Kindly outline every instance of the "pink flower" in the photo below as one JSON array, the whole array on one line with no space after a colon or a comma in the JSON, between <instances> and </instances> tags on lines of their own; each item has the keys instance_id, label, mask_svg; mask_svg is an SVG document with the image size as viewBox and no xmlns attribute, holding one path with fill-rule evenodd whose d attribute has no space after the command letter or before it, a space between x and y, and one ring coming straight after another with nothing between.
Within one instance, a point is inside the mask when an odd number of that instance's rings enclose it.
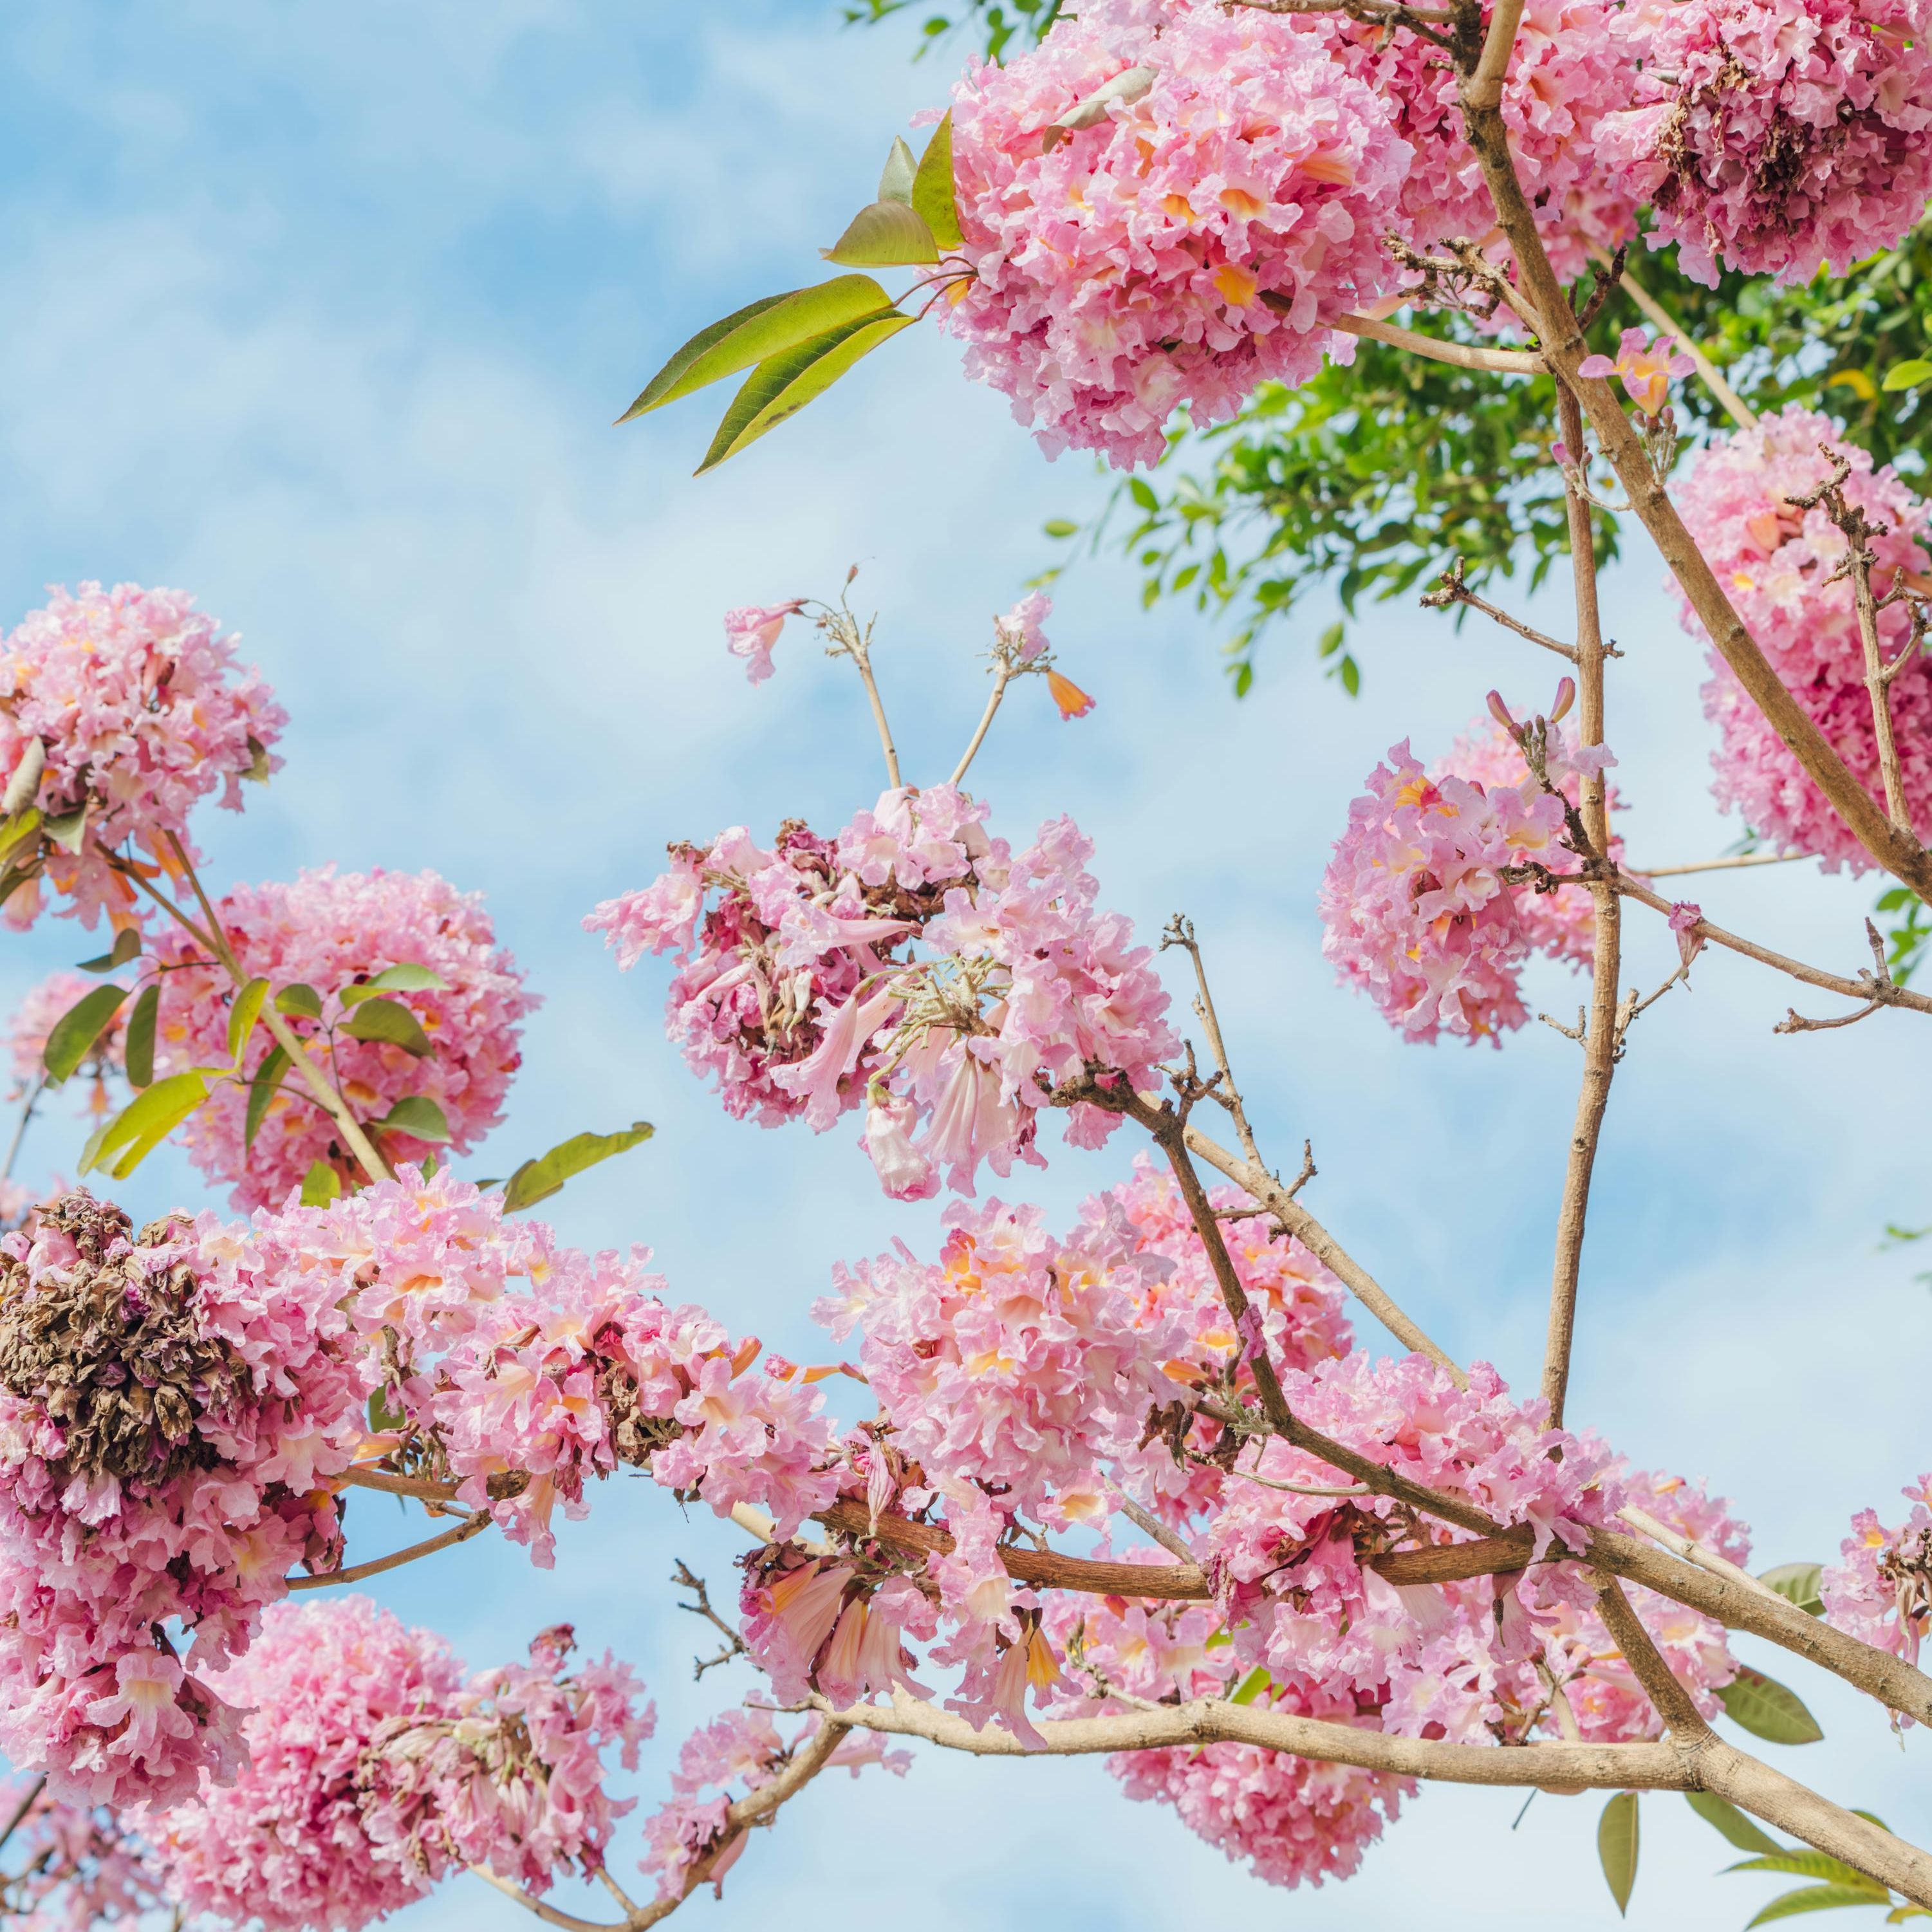
<instances>
[{"instance_id":1,"label":"pink flower","mask_svg":"<svg viewBox=\"0 0 1932 1932\"><path fill-rule=\"evenodd\" d=\"M952 134L964 264L974 272L944 320L968 344L968 370L1002 389L1050 454L1068 447L1100 448L1120 466L1159 460L1170 414L1184 404L1197 427L1226 420L1261 380L1307 381L1328 352L1348 360L1353 344L1328 325L1394 284L1394 267L1382 248L1412 154L1369 88L1337 70L1318 40L1291 21L1244 9L1100 4L1060 20L1036 49L971 73L954 92ZM1061 140L1053 126L1113 82L1101 112Z\"/></svg>"},{"instance_id":2,"label":"pink flower","mask_svg":"<svg viewBox=\"0 0 1932 1932\"><path fill-rule=\"evenodd\" d=\"M862 1143L885 1194L893 1198L914 1200L929 1198L939 1190L939 1175L933 1163L914 1145L910 1132L917 1119L917 1110L910 1100L887 1096L874 1102L868 1109Z\"/></svg>"},{"instance_id":3,"label":"pink flower","mask_svg":"<svg viewBox=\"0 0 1932 1932\"><path fill-rule=\"evenodd\" d=\"M32 926L40 908L40 879L72 902L67 910L91 929L106 910L118 925L135 923L136 889L110 866L107 854L132 842L166 869L177 868L169 836L184 840L194 806L219 789L224 806L238 811L243 777L266 777L282 762L270 752L287 718L258 674L235 665L233 636L224 637L185 592L122 584L107 592L90 581L74 595L54 587L46 606L27 615L0 651L0 774L26 782L26 800L44 814L44 825L8 856L33 875L6 901L5 920L17 929ZM64 843L51 836L54 820L68 820Z\"/></svg>"},{"instance_id":4,"label":"pink flower","mask_svg":"<svg viewBox=\"0 0 1932 1932\"><path fill-rule=\"evenodd\" d=\"M728 611L724 622L728 650L746 663L748 680L754 685L771 676L773 669L771 652L779 636L785 620L802 610L805 599L794 599L770 607L745 607Z\"/></svg>"},{"instance_id":5,"label":"pink flower","mask_svg":"<svg viewBox=\"0 0 1932 1932\"><path fill-rule=\"evenodd\" d=\"M1694 902L1682 902L1672 904L1668 920L1670 928L1676 936L1682 964L1688 968L1706 942L1695 930L1703 919L1700 906Z\"/></svg>"},{"instance_id":6,"label":"pink flower","mask_svg":"<svg viewBox=\"0 0 1932 1932\"><path fill-rule=\"evenodd\" d=\"M1845 495L1887 533L1868 540L1878 560L1873 584L1882 597L1900 578L1932 571L1927 548L1928 506L1891 468L1876 469L1868 453L1844 442L1828 418L1792 404L1751 430L1716 439L1699 453L1672 491L1686 524L1739 616L1778 674L1876 801L1884 796L1851 585L1837 573L1846 541L1822 507L1801 512L1791 502L1832 474L1820 444L1829 442L1851 464ZM1865 870L1873 862L1713 650L1704 705L1720 734L1714 790L1720 806L1739 811L1750 828L1772 847L1816 854L1828 869ZM1914 652L1892 680L1889 697L1906 802L1918 826L1932 826L1932 658ZM1888 662L1909 649L1910 617L1902 604L1891 604L1878 615L1882 650ZM1678 593L1686 630L1701 637L1702 626Z\"/></svg>"},{"instance_id":7,"label":"pink flower","mask_svg":"<svg viewBox=\"0 0 1932 1932\"><path fill-rule=\"evenodd\" d=\"M1852 1520L1850 1534L1841 1544L1842 1564L1824 1569L1820 1583L1827 1620L1860 1640L1916 1663L1928 1628L1932 1626L1932 1476L1922 1476L1917 1486L1901 1492L1912 1506L1901 1526L1887 1528L1870 1509L1859 1512Z\"/></svg>"},{"instance_id":8,"label":"pink flower","mask_svg":"<svg viewBox=\"0 0 1932 1932\"><path fill-rule=\"evenodd\" d=\"M1052 612L1052 599L1043 592L1033 592L1023 597L1006 616L995 620L996 637L1000 647L1010 652L1018 663L1031 662L1048 647L1042 627Z\"/></svg>"},{"instance_id":9,"label":"pink flower","mask_svg":"<svg viewBox=\"0 0 1932 1932\"><path fill-rule=\"evenodd\" d=\"M236 887L215 908L245 974L267 976L275 991L298 982L313 988L322 1004L322 1020L290 1019L394 1160L419 1159L438 1144L380 1124L398 1100L419 1096L440 1108L454 1153L466 1153L500 1123L511 1078L521 1064L520 1021L538 1005L508 952L500 947L479 895L461 893L433 872L338 874L332 867L300 874L294 883ZM317 1160L344 1166L334 1123L315 1106L286 1063L250 1144L246 1131L251 1097L244 1085L220 1084L183 1132L189 1156L211 1180L229 1183L238 1208L279 1206ZM157 1070L166 1073L225 1061L234 985L186 936L170 928L154 944L161 997L157 1032ZM427 968L440 983L387 993L418 1022L430 1050L420 1054L385 1039L358 1040L341 1030L352 1010L344 996L394 967ZM246 1071L257 1074L277 1051L265 1028L258 1028L246 1054Z\"/></svg>"},{"instance_id":10,"label":"pink flower","mask_svg":"<svg viewBox=\"0 0 1932 1932\"><path fill-rule=\"evenodd\" d=\"M1670 335L1659 336L1653 345L1646 328L1631 328L1623 330L1616 358L1592 354L1580 364L1578 373L1586 377L1607 378L1614 374L1619 377L1628 394L1642 414L1654 416L1660 413L1668 400L1670 380L1694 373L1695 365L1690 356L1676 350Z\"/></svg>"},{"instance_id":11,"label":"pink flower","mask_svg":"<svg viewBox=\"0 0 1932 1932\"><path fill-rule=\"evenodd\" d=\"M1625 191L1653 206L1651 248L1678 244L1684 272L1715 287L1720 262L1748 274L1773 274L1786 286L1804 283L1826 262L1841 275L1856 261L1897 243L1920 218L1932 187L1932 63L1923 9L1912 0L1650 0L1624 11L1616 27L1642 62L1624 109L1606 115L1596 136L1601 170Z\"/></svg>"}]
</instances>

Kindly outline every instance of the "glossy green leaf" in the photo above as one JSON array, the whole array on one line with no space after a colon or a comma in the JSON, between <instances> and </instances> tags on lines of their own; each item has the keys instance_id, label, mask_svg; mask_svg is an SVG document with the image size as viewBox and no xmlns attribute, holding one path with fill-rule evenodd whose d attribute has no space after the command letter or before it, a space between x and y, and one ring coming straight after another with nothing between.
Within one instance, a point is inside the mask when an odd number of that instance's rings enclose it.
<instances>
[{"instance_id":1,"label":"glossy green leaf","mask_svg":"<svg viewBox=\"0 0 1932 1932\"><path fill-rule=\"evenodd\" d=\"M78 854L85 836L88 816L87 807L56 818L44 820L41 831L51 842L70 854Z\"/></svg>"},{"instance_id":2,"label":"glossy green leaf","mask_svg":"<svg viewBox=\"0 0 1932 1932\"><path fill-rule=\"evenodd\" d=\"M452 1136L442 1108L434 1100L425 1096L409 1096L397 1101L384 1118L374 1124L380 1130L404 1132L419 1140L438 1144L448 1142Z\"/></svg>"},{"instance_id":3,"label":"glossy green leaf","mask_svg":"<svg viewBox=\"0 0 1932 1932\"><path fill-rule=\"evenodd\" d=\"M1264 1666L1256 1665L1247 1673L1230 1696L1228 1701L1233 1704L1245 1706L1252 1702L1272 1685L1271 1673Z\"/></svg>"},{"instance_id":4,"label":"glossy green leaf","mask_svg":"<svg viewBox=\"0 0 1932 1932\"><path fill-rule=\"evenodd\" d=\"M138 1090L152 1084L160 990L158 982L142 987L131 1010L127 1027L124 1051L124 1064L130 1085Z\"/></svg>"},{"instance_id":5,"label":"glossy green leaf","mask_svg":"<svg viewBox=\"0 0 1932 1932\"><path fill-rule=\"evenodd\" d=\"M116 970L139 956L142 950L142 938L137 928L128 928L118 933L109 952L80 963L77 970L96 974Z\"/></svg>"},{"instance_id":6,"label":"glossy green leaf","mask_svg":"<svg viewBox=\"0 0 1932 1932\"><path fill-rule=\"evenodd\" d=\"M1880 1902L1868 1892L1841 1885L1825 1884L1800 1888L1783 1894L1762 1908L1747 1924L1746 1932L1751 1928L1790 1916L1816 1910L1856 1906L1869 1906Z\"/></svg>"},{"instance_id":7,"label":"glossy green leaf","mask_svg":"<svg viewBox=\"0 0 1932 1932\"><path fill-rule=\"evenodd\" d=\"M935 127L920 160L910 202L942 250L959 248L963 239L957 208L952 136L950 109Z\"/></svg>"},{"instance_id":8,"label":"glossy green leaf","mask_svg":"<svg viewBox=\"0 0 1932 1932\"><path fill-rule=\"evenodd\" d=\"M50 1030L43 1052L43 1061L50 1082L58 1084L76 1071L128 995L128 988L110 984L94 988L64 1013Z\"/></svg>"},{"instance_id":9,"label":"glossy green leaf","mask_svg":"<svg viewBox=\"0 0 1932 1932\"><path fill-rule=\"evenodd\" d=\"M1889 1900L1889 1891L1879 1882L1864 1875L1853 1867L1827 1854L1810 1849L1780 1849L1772 1853L1742 1861L1725 1868L1727 1872L1766 1871L1804 1876L1864 1892L1871 1898Z\"/></svg>"},{"instance_id":10,"label":"glossy green leaf","mask_svg":"<svg viewBox=\"0 0 1932 1932\"><path fill-rule=\"evenodd\" d=\"M446 989L447 982L431 968L415 962L404 962L381 970L368 981L344 989L341 997L346 1006L381 991L418 991Z\"/></svg>"},{"instance_id":11,"label":"glossy green leaf","mask_svg":"<svg viewBox=\"0 0 1932 1932\"><path fill-rule=\"evenodd\" d=\"M376 997L358 1005L343 1022L343 1031L357 1040L395 1045L416 1058L428 1056L434 1049L416 1016L399 1001L385 997Z\"/></svg>"},{"instance_id":12,"label":"glossy green leaf","mask_svg":"<svg viewBox=\"0 0 1932 1932\"><path fill-rule=\"evenodd\" d=\"M244 1150L250 1150L272 1102L291 1064L288 1054L278 1044L262 1060L250 1083L244 1123Z\"/></svg>"},{"instance_id":13,"label":"glossy green leaf","mask_svg":"<svg viewBox=\"0 0 1932 1932\"><path fill-rule=\"evenodd\" d=\"M0 826L0 858L10 853L32 833L39 830L43 822L43 815L38 806L29 806L10 814Z\"/></svg>"},{"instance_id":14,"label":"glossy green leaf","mask_svg":"<svg viewBox=\"0 0 1932 1932\"><path fill-rule=\"evenodd\" d=\"M1733 1681L1716 1692L1729 1716L1750 1733L1772 1742L1794 1745L1820 1741L1824 1733L1798 1696L1783 1684L1749 1666L1743 1666Z\"/></svg>"},{"instance_id":15,"label":"glossy green leaf","mask_svg":"<svg viewBox=\"0 0 1932 1932\"><path fill-rule=\"evenodd\" d=\"M385 1388L373 1391L368 1400L368 1411L372 1432L386 1433L400 1431L406 1424L407 1416L404 1410L391 1408L387 1400L388 1390Z\"/></svg>"},{"instance_id":16,"label":"glossy green leaf","mask_svg":"<svg viewBox=\"0 0 1932 1932\"><path fill-rule=\"evenodd\" d=\"M228 1028L227 1042L230 1057L238 1066L270 990L268 980L258 976L250 980L236 996L231 1008Z\"/></svg>"},{"instance_id":17,"label":"glossy green leaf","mask_svg":"<svg viewBox=\"0 0 1932 1932\"><path fill-rule=\"evenodd\" d=\"M125 1179L163 1139L202 1104L208 1095L208 1078L203 1072L194 1070L155 1082L141 1092L90 1145L88 1165L101 1168L117 1179Z\"/></svg>"},{"instance_id":18,"label":"glossy green leaf","mask_svg":"<svg viewBox=\"0 0 1932 1932\"><path fill-rule=\"evenodd\" d=\"M1776 1855L1784 1849L1739 1809L1717 1794L1706 1791L1693 1791L1684 1793L1691 1809L1735 1846L1748 1852Z\"/></svg>"},{"instance_id":19,"label":"glossy green leaf","mask_svg":"<svg viewBox=\"0 0 1932 1932\"><path fill-rule=\"evenodd\" d=\"M1898 363L1886 373L1880 388L1886 392L1895 392L1916 387L1932 376L1932 360L1911 358Z\"/></svg>"},{"instance_id":20,"label":"glossy green leaf","mask_svg":"<svg viewBox=\"0 0 1932 1932\"><path fill-rule=\"evenodd\" d=\"M304 1178L300 1196L302 1205L316 1207L328 1206L340 1198L343 1190L340 1175L326 1162L319 1159L312 1162Z\"/></svg>"},{"instance_id":21,"label":"glossy green leaf","mask_svg":"<svg viewBox=\"0 0 1932 1932\"><path fill-rule=\"evenodd\" d=\"M1051 538L1065 539L1078 535L1080 526L1076 523L1063 518L1048 520L1042 526L1043 533Z\"/></svg>"},{"instance_id":22,"label":"glossy green leaf","mask_svg":"<svg viewBox=\"0 0 1932 1932\"><path fill-rule=\"evenodd\" d=\"M1614 1794L1606 1803L1599 1822L1597 1840L1600 1861L1606 1882L1622 1916L1625 1915L1636 1876L1640 1842L1638 1798L1635 1792L1626 1791Z\"/></svg>"},{"instance_id":23,"label":"glossy green leaf","mask_svg":"<svg viewBox=\"0 0 1932 1932\"><path fill-rule=\"evenodd\" d=\"M1822 1565L1814 1563L1796 1562L1779 1565L1760 1574L1757 1580L1814 1616L1822 1616L1825 1610L1821 1592Z\"/></svg>"},{"instance_id":24,"label":"glossy green leaf","mask_svg":"<svg viewBox=\"0 0 1932 1932\"><path fill-rule=\"evenodd\" d=\"M697 472L703 475L814 400L872 349L912 323L914 318L891 310L842 326L760 364L737 394Z\"/></svg>"},{"instance_id":25,"label":"glossy green leaf","mask_svg":"<svg viewBox=\"0 0 1932 1932\"><path fill-rule=\"evenodd\" d=\"M569 1178L608 1158L628 1150L652 1136L654 1127L642 1121L613 1134L580 1133L561 1143L542 1156L522 1163L511 1175L505 1187L505 1212L514 1212L532 1205L558 1192Z\"/></svg>"},{"instance_id":26,"label":"glossy green leaf","mask_svg":"<svg viewBox=\"0 0 1932 1932\"><path fill-rule=\"evenodd\" d=\"M274 1004L278 1012L286 1016L320 1019L322 1011L322 999L314 988L304 982L294 982L280 989L274 996Z\"/></svg>"},{"instance_id":27,"label":"glossy green leaf","mask_svg":"<svg viewBox=\"0 0 1932 1932\"><path fill-rule=\"evenodd\" d=\"M879 183L878 197L881 201L896 201L910 207L918 164L911 149L902 136L896 136Z\"/></svg>"},{"instance_id":28,"label":"glossy green leaf","mask_svg":"<svg viewBox=\"0 0 1932 1932\"><path fill-rule=\"evenodd\" d=\"M880 200L860 210L833 247L820 251L824 259L843 266L869 267L934 264L938 260L938 246L932 230L908 204L895 200Z\"/></svg>"},{"instance_id":29,"label":"glossy green leaf","mask_svg":"<svg viewBox=\"0 0 1932 1932\"><path fill-rule=\"evenodd\" d=\"M809 288L760 299L701 332L676 352L619 421L626 422L752 366L829 329L890 305L886 290L869 276L845 275Z\"/></svg>"}]
</instances>

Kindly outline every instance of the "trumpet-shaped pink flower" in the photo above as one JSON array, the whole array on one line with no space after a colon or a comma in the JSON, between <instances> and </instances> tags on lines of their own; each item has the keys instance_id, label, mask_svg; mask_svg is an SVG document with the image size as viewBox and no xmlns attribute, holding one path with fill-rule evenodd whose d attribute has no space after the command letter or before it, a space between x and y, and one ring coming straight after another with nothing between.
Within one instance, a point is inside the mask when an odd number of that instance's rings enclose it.
<instances>
[{"instance_id":1,"label":"trumpet-shaped pink flower","mask_svg":"<svg viewBox=\"0 0 1932 1932\"><path fill-rule=\"evenodd\" d=\"M1782 680L1875 800L1884 796L1851 584L1843 576L1832 580L1845 554L1845 539L1822 506L1802 512L1792 503L1833 473L1820 444L1828 443L1851 464L1845 496L1886 532L1872 538L1874 591L1884 596L1901 577L1926 579L1928 507L1890 467L1876 469L1868 453L1844 442L1828 418L1792 404L1752 429L1718 439L1700 452L1673 492L1687 524L1738 614ZM1864 870L1874 863L1713 649L1704 705L1721 739L1713 758L1719 805L1739 811L1751 829L1771 844L1816 854L1828 869ZM1891 682L1889 698L1906 804L1921 832L1932 827L1932 659L1916 652ZM1881 648L1888 662L1909 648L1910 617L1902 604L1879 612ZM1694 637L1705 633L1679 592L1684 624Z\"/></svg>"},{"instance_id":2,"label":"trumpet-shaped pink flower","mask_svg":"<svg viewBox=\"0 0 1932 1932\"><path fill-rule=\"evenodd\" d=\"M1850 1534L1841 1544L1842 1563L1824 1569L1820 1585L1826 1617L1833 1624L1864 1642L1916 1663L1932 1616L1932 1476L1922 1476L1917 1485L1901 1492L1912 1506L1901 1526L1888 1528L1873 1510L1862 1510L1852 1520Z\"/></svg>"},{"instance_id":3,"label":"trumpet-shaped pink flower","mask_svg":"<svg viewBox=\"0 0 1932 1932\"><path fill-rule=\"evenodd\" d=\"M1653 249L1676 242L1684 272L1715 287L1720 264L1796 286L1828 262L1840 275L1864 256L1896 244L1921 218L1932 187L1932 53L1928 51L1928 16L1921 0L1646 0L1624 12L1618 27L1643 62L1624 110L1606 115L1595 135L1602 170L1655 213L1648 238Z\"/></svg>"},{"instance_id":4,"label":"trumpet-shaped pink flower","mask_svg":"<svg viewBox=\"0 0 1932 1932\"><path fill-rule=\"evenodd\" d=\"M4 919L17 929L31 926L41 908L43 880L70 904L67 910L92 928L105 910L119 923L134 923L136 890L110 866L109 854L134 848L171 871L178 864L166 841L172 835L194 853L187 832L193 807L218 789L226 808L239 810L243 777L266 777L282 762L270 752L287 719L259 675L234 663L235 644L181 591L83 583L75 595L55 587L46 606L28 614L0 646L0 770L44 815L40 826L10 849L8 862L30 875L5 901Z\"/></svg>"},{"instance_id":5,"label":"trumpet-shaped pink flower","mask_svg":"<svg viewBox=\"0 0 1932 1932\"><path fill-rule=\"evenodd\" d=\"M1246 9L1101 4L1060 20L1036 49L972 72L954 92L952 142L965 269L944 325L968 343L968 370L1002 390L1050 454L1067 447L1098 448L1121 467L1159 460L1169 416L1184 405L1197 426L1226 420L1262 380L1307 381L1328 354L1348 360L1353 342L1330 325L1395 284L1381 238L1394 219L1411 154L1370 88L1339 70L1318 39L1290 21Z\"/></svg>"},{"instance_id":6,"label":"trumpet-shaped pink flower","mask_svg":"<svg viewBox=\"0 0 1932 1932\"><path fill-rule=\"evenodd\" d=\"M1643 415L1658 416L1669 400L1670 380L1693 374L1695 366L1691 357L1676 350L1671 336L1659 336L1653 344L1647 329L1634 327L1622 331L1617 355L1613 358L1595 353L1580 363L1578 373L1586 377L1618 377L1630 400Z\"/></svg>"},{"instance_id":7,"label":"trumpet-shaped pink flower","mask_svg":"<svg viewBox=\"0 0 1932 1932\"><path fill-rule=\"evenodd\" d=\"M306 984L320 996L321 1019L294 1014L289 1022L393 1160L421 1159L436 1143L380 1123L405 1096L422 1096L441 1110L454 1153L466 1152L500 1122L510 1079L520 1064L520 1020L539 1004L495 934L479 895L460 893L434 873L338 874L332 867L301 874L294 883L237 887L215 909L245 974L268 978L273 990ZM362 1178L340 1146L334 1122L316 1106L262 1026L244 1050L244 1072L256 1076L272 1058L282 1070L250 1143L246 1133L252 1096L244 1086L220 1083L183 1131L190 1156L212 1181L229 1183L237 1208L279 1207L318 1159L335 1166L352 1184ZM168 1072L226 1061L234 983L187 935L170 929L155 940L161 998L157 1033L157 1070ZM358 1008L344 998L393 968L426 968L440 984L396 987L380 995L407 1010L429 1050L418 1052L390 1037L356 1038L343 1029Z\"/></svg>"},{"instance_id":8,"label":"trumpet-shaped pink flower","mask_svg":"<svg viewBox=\"0 0 1932 1932\"><path fill-rule=\"evenodd\" d=\"M745 662L748 680L754 685L770 677L773 670L771 653L787 619L802 610L805 600L794 599L770 607L744 607L728 611L724 619L727 645L731 654Z\"/></svg>"}]
</instances>

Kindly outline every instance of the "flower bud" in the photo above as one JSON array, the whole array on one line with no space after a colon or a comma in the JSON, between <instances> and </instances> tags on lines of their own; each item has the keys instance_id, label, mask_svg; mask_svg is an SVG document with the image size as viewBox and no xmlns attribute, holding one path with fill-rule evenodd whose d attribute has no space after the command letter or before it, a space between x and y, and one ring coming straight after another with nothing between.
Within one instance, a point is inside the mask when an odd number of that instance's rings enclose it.
<instances>
[{"instance_id":1,"label":"flower bud","mask_svg":"<svg viewBox=\"0 0 1932 1932\"><path fill-rule=\"evenodd\" d=\"M1492 716L1507 730L1514 734L1518 728L1498 691L1492 689L1487 694L1487 707Z\"/></svg>"},{"instance_id":2,"label":"flower bud","mask_svg":"<svg viewBox=\"0 0 1932 1932\"><path fill-rule=\"evenodd\" d=\"M1559 681L1549 717L1550 722L1559 722L1568 712L1574 705L1576 694L1576 686L1574 679L1566 676Z\"/></svg>"}]
</instances>

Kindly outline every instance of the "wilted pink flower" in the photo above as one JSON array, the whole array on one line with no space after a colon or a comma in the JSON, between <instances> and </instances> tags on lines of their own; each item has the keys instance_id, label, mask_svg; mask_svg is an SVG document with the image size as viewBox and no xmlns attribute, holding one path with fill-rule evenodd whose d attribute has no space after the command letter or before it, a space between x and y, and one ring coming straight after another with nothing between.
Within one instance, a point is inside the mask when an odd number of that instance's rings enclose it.
<instances>
[{"instance_id":1,"label":"wilted pink flower","mask_svg":"<svg viewBox=\"0 0 1932 1932\"><path fill-rule=\"evenodd\" d=\"M1922 0L1646 0L1623 13L1616 28L1643 62L1622 111L1606 114L1595 135L1601 171L1655 212L1647 240L1654 249L1677 243L1684 272L1714 288L1720 263L1749 274L1774 274L1786 286L1804 283L1826 262L1841 275L1864 256L1895 244L1922 217L1932 184L1932 56Z\"/></svg>"},{"instance_id":2,"label":"wilted pink flower","mask_svg":"<svg viewBox=\"0 0 1932 1932\"><path fill-rule=\"evenodd\" d=\"M730 653L746 662L748 680L755 685L772 675L772 650L781 633L785 620L802 610L805 599L795 599L770 607L744 607L728 611L724 619L727 644Z\"/></svg>"}]
</instances>

